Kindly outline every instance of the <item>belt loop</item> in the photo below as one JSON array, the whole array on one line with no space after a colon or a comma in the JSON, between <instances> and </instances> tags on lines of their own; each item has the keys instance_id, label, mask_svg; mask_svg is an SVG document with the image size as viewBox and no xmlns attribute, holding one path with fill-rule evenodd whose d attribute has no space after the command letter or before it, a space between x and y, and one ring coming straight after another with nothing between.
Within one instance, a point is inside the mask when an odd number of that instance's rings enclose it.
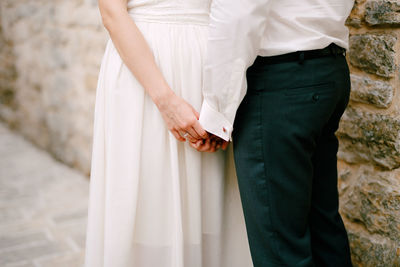
<instances>
[{"instance_id":1,"label":"belt loop","mask_svg":"<svg viewBox=\"0 0 400 267\"><path fill-rule=\"evenodd\" d=\"M305 55L304 51L300 51L299 53L299 57L298 61L299 59L299 64L303 64L304 63Z\"/></svg>"},{"instance_id":2,"label":"belt loop","mask_svg":"<svg viewBox=\"0 0 400 267\"><path fill-rule=\"evenodd\" d=\"M329 47L330 47L331 54L336 58L338 53L337 52L336 47L332 42Z\"/></svg>"}]
</instances>

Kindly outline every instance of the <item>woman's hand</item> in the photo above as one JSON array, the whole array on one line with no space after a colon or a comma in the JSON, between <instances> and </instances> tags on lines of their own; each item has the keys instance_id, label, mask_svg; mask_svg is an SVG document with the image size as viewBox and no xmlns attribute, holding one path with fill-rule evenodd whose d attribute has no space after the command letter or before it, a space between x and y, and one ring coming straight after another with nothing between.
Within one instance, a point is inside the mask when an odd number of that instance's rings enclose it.
<instances>
[{"instance_id":1,"label":"woman's hand","mask_svg":"<svg viewBox=\"0 0 400 267\"><path fill-rule=\"evenodd\" d=\"M203 129L198 120L199 118L199 113L188 103L183 99L175 94L171 90L167 95L160 98L154 100L158 108L161 113L163 118L166 123L167 127L175 137L178 141L186 141L186 137L190 142L196 142L200 140L206 139L208 136L207 132Z\"/></svg>"}]
</instances>

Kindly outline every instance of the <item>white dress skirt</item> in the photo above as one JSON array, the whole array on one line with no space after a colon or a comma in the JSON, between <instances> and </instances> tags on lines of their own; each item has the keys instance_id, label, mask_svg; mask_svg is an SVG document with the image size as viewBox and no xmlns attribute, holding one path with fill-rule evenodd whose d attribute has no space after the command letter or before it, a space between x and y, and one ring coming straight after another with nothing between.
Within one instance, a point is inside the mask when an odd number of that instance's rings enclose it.
<instances>
[{"instance_id":1,"label":"white dress skirt","mask_svg":"<svg viewBox=\"0 0 400 267\"><path fill-rule=\"evenodd\" d=\"M199 153L187 144L177 141L167 128L159 111L145 91L122 61L110 39L107 44L100 71L96 96L89 207L86 244L85 267L252 267L237 182L234 169L232 151L212 153ZM133 0L128 3L129 12L146 39L165 78L176 94L182 97L199 111L202 103L202 70L206 49L209 0Z\"/></svg>"}]
</instances>

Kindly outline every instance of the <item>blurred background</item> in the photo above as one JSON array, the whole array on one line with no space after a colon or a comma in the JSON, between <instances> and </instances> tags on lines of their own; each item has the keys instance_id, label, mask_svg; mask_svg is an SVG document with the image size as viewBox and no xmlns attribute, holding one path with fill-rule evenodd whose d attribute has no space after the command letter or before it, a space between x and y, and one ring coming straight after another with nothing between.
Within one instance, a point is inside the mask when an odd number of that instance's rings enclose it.
<instances>
[{"instance_id":1,"label":"blurred background","mask_svg":"<svg viewBox=\"0 0 400 267\"><path fill-rule=\"evenodd\" d=\"M0 0L0 266L9 267L76 267L81 266L83 262L93 123L94 105L98 72L108 35L102 26L96 0ZM400 29L400 0L356 0L356 4L346 24L351 31L350 46L347 56L351 70L352 89L351 102L342 120L338 134L340 141L339 164L339 185L341 212L348 230L354 266L400 266L400 101L398 91L399 87Z\"/></svg>"}]
</instances>

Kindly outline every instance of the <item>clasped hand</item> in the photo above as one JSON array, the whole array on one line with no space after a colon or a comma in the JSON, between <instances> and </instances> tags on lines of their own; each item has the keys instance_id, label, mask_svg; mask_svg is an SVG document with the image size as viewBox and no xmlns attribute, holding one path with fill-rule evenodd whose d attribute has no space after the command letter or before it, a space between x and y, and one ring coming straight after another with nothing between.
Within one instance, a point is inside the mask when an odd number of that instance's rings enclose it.
<instances>
[{"instance_id":1,"label":"clasped hand","mask_svg":"<svg viewBox=\"0 0 400 267\"><path fill-rule=\"evenodd\" d=\"M177 140L184 142L187 140L193 148L201 152L214 152L221 148L225 150L230 143L218 137L205 131L200 124L198 120L199 118L199 113L188 103L180 97L172 93L172 94L157 103L157 105L168 128Z\"/></svg>"}]
</instances>

